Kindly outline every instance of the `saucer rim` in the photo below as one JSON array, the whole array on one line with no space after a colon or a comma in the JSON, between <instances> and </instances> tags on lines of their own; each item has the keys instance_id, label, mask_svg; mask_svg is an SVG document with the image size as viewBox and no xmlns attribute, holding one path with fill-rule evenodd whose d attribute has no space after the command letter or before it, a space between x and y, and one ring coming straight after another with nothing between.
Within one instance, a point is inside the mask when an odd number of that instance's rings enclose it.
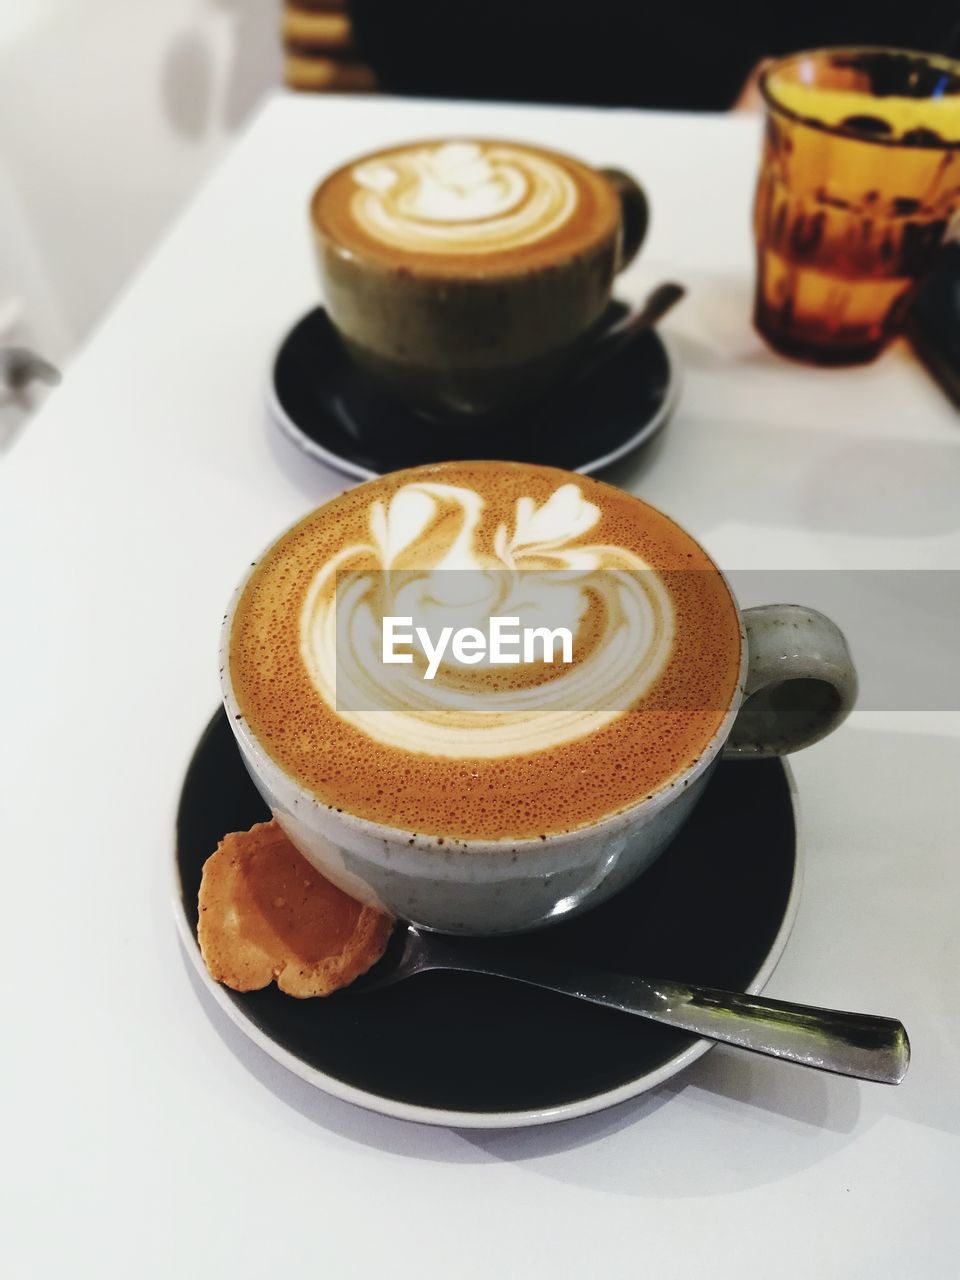
<instances>
[{"instance_id":1,"label":"saucer rim","mask_svg":"<svg viewBox=\"0 0 960 1280\"><path fill-rule=\"evenodd\" d=\"M286 331L273 352L263 384L263 399L268 419L289 442L312 459L341 474L363 482L389 473L375 471L329 450L304 432L283 408L276 387L276 370L280 355L294 330L318 308L314 307L303 315ZM663 429L674 413L682 391L684 376L676 341L669 335L654 328L650 333L663 347L668 369L668 379L662 403L650 419L637 431L607 453L572 469L573 474L591 475L617 462L650 440ZM553 465L549 461L538 465Z\"/></svg>"},{"instance_id":2,"label":"saucer rim","mask_svg":"<svg viewBox=\"0 0 960 1280\"><path fill-rule=\"evenodd\" d=\"M203 985L232 1023L266 1055L300 1079L339 1100L394 1119L442 1127L484 1130L523 1128L583 1117L636 1098L679 1074L714 1047L715 1042L700 1038L661 1066L615 1088L555 1106L514 1111L462 1111L407 1103L356 1087L307 1064L261 1030L210 974L204 963L196 936L185 914L176 836L172 841L172 906L180 941ZM793 876L782 920L764 960L751 982L745 987L745 994L756 995L763 991L778 966L797 920L804 876L805 851L796 778L787 758L780 757L793 817L794 843ZM207 729L197 739L191 761ZM750 768L750 761L738 761L738 767Z\"/></svg>"}]
</instances>

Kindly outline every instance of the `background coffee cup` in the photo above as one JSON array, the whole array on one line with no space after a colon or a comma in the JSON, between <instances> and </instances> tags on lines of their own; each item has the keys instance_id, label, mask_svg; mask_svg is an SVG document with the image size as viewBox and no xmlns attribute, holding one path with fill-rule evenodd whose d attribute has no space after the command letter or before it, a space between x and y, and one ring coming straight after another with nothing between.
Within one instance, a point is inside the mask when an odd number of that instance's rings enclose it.
<instances>
[{"instance_id":1,"label":"background coffee cup","mask_svg":"<svg viewBox=\"0 0 960 1280\"><path fill-rule=\"evenodd\" d=\"M229 721L254 784L290 838L310 862L352 896L425 928L451 933L489 935L531 930L601 903L640 875L665 849L690 814L722 755L748 759L788 753L814 743L839 725L853 706L857 689L855 669L843 635L831 620L814 610L791 604L756 607L742 613L740 664L735 691L719 727L697 759L666 784L623 811L572 831L527 839L480 840L424 835L374 822L325 805L282 768L263 747L240 712L230 676L230 637L236 606L247 580L243 579L223 624L220 660L222 692Z\"/></svg>"},{"instance_id":2,"label":"background coffee cup","mask_svg":"<svg viewBox=\"0 0 960 1280\"><path fill-rule=\"evenodd\" d=\"M602 316L609 301L615 275L632 261L642 244L648 224L648 204L642 189L632 177L616 169L597 170L539 147L533 150L594 178L599 172L619 197L620 217L609 219L588 242L571 249L560 244L552 257L538 256L526 267L516 258L508 270L436 272L423 257L395 255L395 262L358 252L356 245L346 245L323 215L324 193L330 183L358 164L358 160L331 175L316 189L311 204L311 218L326 309L353 361L392 394L421 411L451 420L506 410L538 396L556 380Z\"/></svg>"}]
</instances>

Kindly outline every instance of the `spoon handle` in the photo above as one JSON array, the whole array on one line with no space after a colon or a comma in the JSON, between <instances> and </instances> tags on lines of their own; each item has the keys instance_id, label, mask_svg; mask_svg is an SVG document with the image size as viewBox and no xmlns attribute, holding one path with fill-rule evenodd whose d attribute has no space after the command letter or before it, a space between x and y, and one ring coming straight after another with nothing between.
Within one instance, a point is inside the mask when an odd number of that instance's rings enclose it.
<instances>
[{"instance_id":1,"label":"spoon handle","mask_svg":"<svg viewBox=\"0 0 960 1280\"><path fill-rule=\"evenodd\" d=\"M657 981L567 967L544 958L516 955L495 964L471 962L465 951L451 949L441 966L477 970L540 986L741 1048L828 1071L880 1083L899 1084L905 1075L911 1055L907 1032L900 1021L878 1016L812 1007L754 995L733 993L666 980Z\"/></svg>"},{"instance_id":2,"label":"spoon handle","mask_svg":"<svg viewBox=\"0 0 960 1280\"><path fill-rule=\"evenodd\" d=\"M643 332L656 326L659 322L686 294L686 288L674 282L665 282L652 290L639 310L628 314L625 318L599 337L580 365L574 367L573 377L576 384L596 375L599 371L624 350Z\"/></svg>"},{"instance_id":3,"label":"spoon handle","mask_svg":"<svg viewBox=\"0 0 960 1280\"><path fill-rule=\"evenodd\" d=\"M666 1024L743 1048L816 1068L881 1083L900 1084L910 1063L910 1044L902 1022L885 1017L806 1006L760 996L732 993L666 981L646 983L662 1001L662 1011L646 1014Z\"/></svg>"}]
</instances>

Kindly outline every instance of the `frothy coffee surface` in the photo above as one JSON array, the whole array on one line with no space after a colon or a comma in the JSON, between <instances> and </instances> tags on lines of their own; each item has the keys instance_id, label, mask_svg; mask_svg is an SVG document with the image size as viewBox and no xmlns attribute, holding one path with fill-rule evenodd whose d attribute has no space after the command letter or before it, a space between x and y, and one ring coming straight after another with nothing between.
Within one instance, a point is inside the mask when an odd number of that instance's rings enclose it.
<instances>
[{"instance_id":1,"label":"frothy coffee surface","mask_svg":"<svg viewBox=\"0 0 960 1280\"><path fill-rule=\"evenodd\" d=\"M536 264L586 248L618 232L619 202L606 178L578 162L547 151L511 143L470 140L418 144L379 153L338 170L320 186L312 210L319 228L348 250L392 264L418 264L435 272L481 274Z\"/></svg>"},{"instance_id":2,"label":"frothy coffee surface","mask_svg":"<svg viewBox=\"0 0 960 1280\"><path fill-rule=\"evenodd\" d=\"M235 612L230 645L230 674L241 713L268 753L326 805L414 833L467 838L525 838L574 829L621 810L650 794L694 762L719 726L735 689L740 657L739 617L727 588L706 554L668 518L618 489L552 469L512 463L449 463L390 474L349 491L306 517L275 544L253 571ZM384 614L429 618L443 592L461 590L465 581L478 616L549 607L573 619L576 634L572 663L469 668L443 665L432 682L423 680L423 662L385 671L376 647Z\"/></svg>"}]
</instances>

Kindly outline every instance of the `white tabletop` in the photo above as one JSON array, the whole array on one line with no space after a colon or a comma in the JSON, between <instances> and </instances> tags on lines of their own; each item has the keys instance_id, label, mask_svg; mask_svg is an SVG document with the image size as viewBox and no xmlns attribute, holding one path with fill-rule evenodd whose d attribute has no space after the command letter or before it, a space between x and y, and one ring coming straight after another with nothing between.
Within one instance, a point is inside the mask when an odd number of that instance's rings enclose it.
<instances>
[{"instance_id":1,"label":"white tabletop","mask_svg":"<svg viewBox=\"0 0 960 1280\"><path fill-rule=\"evenodd\" d=\"M954 412L919 367L897 348L872 367L843 373L802 369L769 354L749 330L750 203L757 150L757 122L737 118L279 97L271 100L132 286L39 415L0 459L3 913L5 1051L0 1056L6 1273L19 1276L293 1275L427 1277L691 1275L933 1277L956 1275L956 1190L960 1169L960 931L957 927L960 736L956 716L857 713L833 739L797 756L807 872L798 922L770 994L903 1017L915 1057L901 1088L860 1085L718 1048L665 1087L604 1114L537 1130L485 1134L432 1129L374 1116L311 1090L247 1043L200 988L177 941L170 905L172 823L182 772L198 733L218 702L215 650L222 609L244 566L280 528L344 483L298 455L266 424L260 394L269 357L285 328L317 298L304 208L314 181L352 153L417 135L468 132L539 140L640 175L654 203L650 242L621 287L632 298L669 276L693 286L668 323L687 369L682 402L661 440L622 470L621 482L681 519L725 567L960 567L960 437Z\"/></svg>"}]
</instances>

